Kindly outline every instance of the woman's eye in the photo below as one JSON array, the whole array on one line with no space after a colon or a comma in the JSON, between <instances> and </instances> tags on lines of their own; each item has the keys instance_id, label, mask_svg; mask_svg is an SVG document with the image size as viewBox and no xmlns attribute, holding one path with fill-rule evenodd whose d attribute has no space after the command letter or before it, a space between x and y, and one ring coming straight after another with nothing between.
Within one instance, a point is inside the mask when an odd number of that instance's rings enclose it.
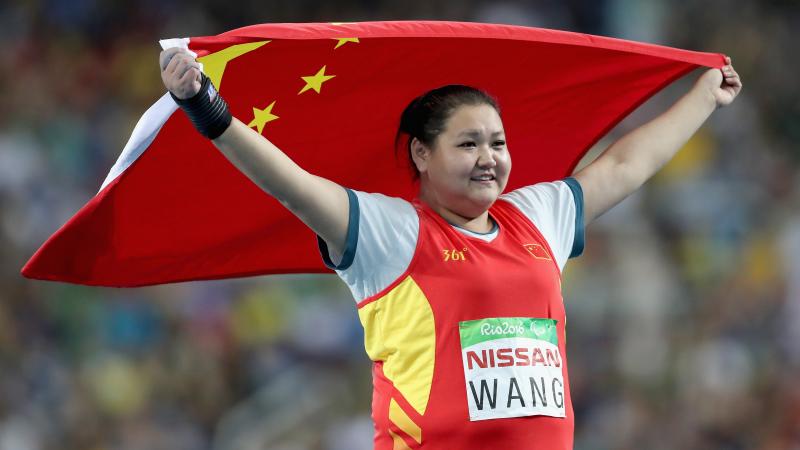
<instances>
[{"instance_id":1,"label":"woman's eye","mask_svg":"<svg viewBox=\"0 0 800 450\"><path fill-rule=\"evenodd\" d=\"M503 146L507 143L505 141L501 140L497 141L495 141L493 145L497 147L499 146Z\"/></svg>"},{"instance_id":2,"label":"woman's eye","mask_svg":"<svg viewBox=\"0 0 800 450\"><path fill-rule=\"evenodd\" d=\"M474 142L470 141L468 142L466 142L459 144L459 147L474 147L476 144Z\"/></svg>"}]
</instances>

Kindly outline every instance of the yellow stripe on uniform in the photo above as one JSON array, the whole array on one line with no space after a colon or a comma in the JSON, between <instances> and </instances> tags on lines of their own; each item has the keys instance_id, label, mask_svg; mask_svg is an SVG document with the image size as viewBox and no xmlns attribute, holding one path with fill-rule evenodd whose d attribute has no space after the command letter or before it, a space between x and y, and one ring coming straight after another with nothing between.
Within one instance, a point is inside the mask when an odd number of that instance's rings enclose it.
<instances>
[{"instance_id":1,"label":"yellow stripe on uniform","mask_svg":"<svg viewBox=\"0 0 800 450\"><path fill-rule=\"evenodd\" d=\"M394 433L390 430L389 429L389 433L393 440L393 450L411 450L410 448L400 436Z\"/></svg>"},{"instance_id":2,"label":"yellow stripe on uniform","mask_svg":"<svg viewBox=\"0 0 800 450\"><path fill-rule=\"evenodd\" d=\"M404 432L413 438L416 442L421 444L422 440L422 431L418 425L411 419L394 399L390 400L389 415L389 420Z\"/></svg>"},{"instance_id":3,"label":"yellow stripe on uniform","mask_svg":"<svg viewBox=\"0 0 800 450\"><path fill-rule=\"evenodd\" d=\"M416 411L423 416L427 406L433 378L435 354L435 330L433 313L427 298L413 279L409 276L381 298L364 305L358 311L360 319L365 331L365 342L366 352L373 361L383 361L383 373Z\"/></svg>"}]
</instances>

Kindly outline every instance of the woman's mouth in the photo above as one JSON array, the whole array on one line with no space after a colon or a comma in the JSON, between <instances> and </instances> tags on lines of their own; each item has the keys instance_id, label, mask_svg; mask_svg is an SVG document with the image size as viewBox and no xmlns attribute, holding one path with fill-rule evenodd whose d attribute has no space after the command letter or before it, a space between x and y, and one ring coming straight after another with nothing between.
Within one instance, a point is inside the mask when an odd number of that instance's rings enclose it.
<instances>
[{"instance_id":1,"label":"woman's mouth","mask_svg":"<svg viewBox=\"0 0 800 450\"><path fill-rule=\"evenodd\" d=\"M490 174L483 174L485 175L474 176L470 178L473 181L481 183L487 183L485 184L491 183L495 181L495 176Z\"/></svg>"}]
</instances>

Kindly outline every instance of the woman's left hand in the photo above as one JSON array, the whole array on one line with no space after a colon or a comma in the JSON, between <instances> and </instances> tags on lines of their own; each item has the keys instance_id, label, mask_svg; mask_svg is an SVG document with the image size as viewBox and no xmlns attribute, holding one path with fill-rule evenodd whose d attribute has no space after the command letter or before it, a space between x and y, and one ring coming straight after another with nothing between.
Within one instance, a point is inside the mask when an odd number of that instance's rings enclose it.
<instances>
[{"instance_id":1,"label":"woman's left hand","mask_svg":"<svg viewBox=\"0 0 800 450\"><path fill-rule=\"evenodd\" d=\"M719 69L710 69L703 74L697 81L697 87L707 89L716 103L716 107L726 106L731 103L742 89L742 84L741 80L731 64L731 58L726 56L726 65Z\"/></svg>"}]
</instances>

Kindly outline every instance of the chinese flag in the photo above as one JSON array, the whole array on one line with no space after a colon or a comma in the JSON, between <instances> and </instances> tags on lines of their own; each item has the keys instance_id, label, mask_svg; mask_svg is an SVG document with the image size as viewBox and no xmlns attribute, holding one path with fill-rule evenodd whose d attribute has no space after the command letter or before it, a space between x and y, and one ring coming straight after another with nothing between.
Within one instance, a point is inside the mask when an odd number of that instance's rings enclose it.
<instances>
[{"instance_id":1,"label":"chinese flag","mask_svg":"<svg viewBox=\"0 0 800 450\"><path fill-rule=\"evenodd\" d=\"M671 82L700 66L721 67L725 63L723 54L702 53L571 32L490 24L413 21L321 24L271 24L250 26L211 37L171 40L196 52L206 72L229 104L233 115L268 138L308 171L354 189L410 198L416 195L404 152L396 153L393 144L401 112L411 100L427 90L446 84L464 84L482 88L498 97L514 167L507 189L568 176L587 150L632 110ZM102 286L139 286L190 280L229 278L265 274L327 271L321 262L314 234L275 200L249 181L207 140L197 132L167 94L145 113L98 193L35 253L22 270L25 277ZM157 54L153 53L153 68L157 71Z\"/></svg>"}]
</instances>

